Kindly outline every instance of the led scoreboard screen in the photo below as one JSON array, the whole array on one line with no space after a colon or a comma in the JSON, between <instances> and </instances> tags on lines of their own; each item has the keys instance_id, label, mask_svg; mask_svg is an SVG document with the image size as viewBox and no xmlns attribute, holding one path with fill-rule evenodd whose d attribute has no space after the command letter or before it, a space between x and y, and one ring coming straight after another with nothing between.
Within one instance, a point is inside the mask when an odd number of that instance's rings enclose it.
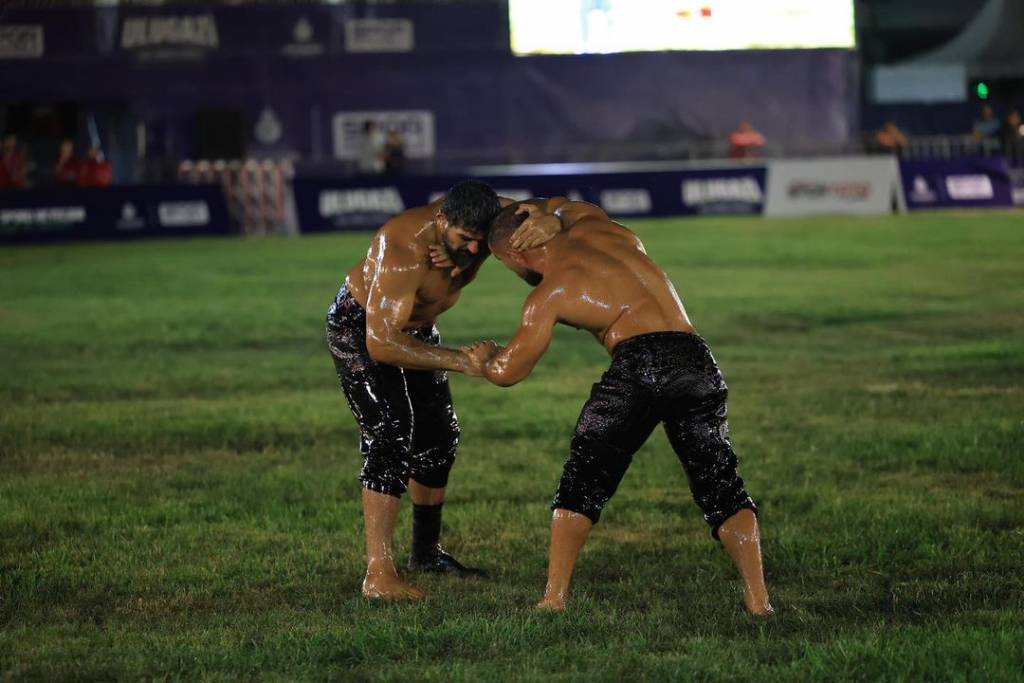
<instances>
[{"instance_id":1,"label":"led scoreboard screen","mask_svg":"<svg viewBox=\"0 0 1024 683\"><path fill-rule=\"evenodd\" d=\"M511 43L513 53L519 55L546 54L574 54L680 50L702 50L706 51L768 49L855 48L854 0L509 0Z\"/></svg>"}]
</instances>

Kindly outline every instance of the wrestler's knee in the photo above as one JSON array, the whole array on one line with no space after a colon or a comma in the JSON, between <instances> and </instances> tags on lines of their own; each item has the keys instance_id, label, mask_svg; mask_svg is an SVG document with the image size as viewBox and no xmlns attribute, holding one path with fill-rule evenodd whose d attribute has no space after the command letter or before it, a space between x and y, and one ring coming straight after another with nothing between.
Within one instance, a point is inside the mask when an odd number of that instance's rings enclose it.
<instances>
[{"instance_id":1,"label":"wrestler's knee","mask_svg":"<svg viewBox=\"0 0 1024 683\"><path fill-rule=\"evenodd\" d=\"M364 438L364 463L359 478L365 488L388 495L399 497L405 492L410 472L411 448L412 442L411 429L403 425L390 425L391 429L376 430L372 437Z\"/></svg>"},{"instance_id":2,"label":"wrestler's knee","mask_svg":"<svg viewBox=\"0 0 1024 683\"><path fill-rule=\"evenodd\" d=\"M758 508L746 491L741 493L730 499L726 503L722 503L704 510L704 517L709 526L712 538L719 540L719 530L722 524L742 510L747 509L758 516Z\"/></svg>"},{"instance_id":3,"label":"wrestler's knee","mask_svg":"<svg viewBox=\"0 0 1024 683\"><path fill-rule=\"evenodd\" d=\"M444 488L447 484L450 471L455 461L460 437L460 430L457 417L453 414L444 424L435 429L424 439L417 439L416 450L411 459L411 478L428 488Z\"/></svg>"},{"instance_id":4,"label":"wrestler's knee","mask_svg":"<svg viewBox=\"0 0 1024 683\"><path fill-rule=\"evenodd\" d=\"M632 460L632 453L602 441L578 434L572 440L571 455L564 468L563 474L551 507L570 510L588 517L596 524L604 507L614 494Z\"/></svg>"},{"instance_id":5,"label":"wrestler's knee","mask_svg":"<svg viewBox=\"0 0 1024 683\"><path fill-rule=\"evenodd\" d=\"M712 537L718 540L718 529L724 522L742 509L748 509L757 514L757 507L745 488L744 482L733 466L717 472L715 476L702 478L691 486L695 501L701 509L704 518L711 530Z\"/></svg>"}]
</instances>

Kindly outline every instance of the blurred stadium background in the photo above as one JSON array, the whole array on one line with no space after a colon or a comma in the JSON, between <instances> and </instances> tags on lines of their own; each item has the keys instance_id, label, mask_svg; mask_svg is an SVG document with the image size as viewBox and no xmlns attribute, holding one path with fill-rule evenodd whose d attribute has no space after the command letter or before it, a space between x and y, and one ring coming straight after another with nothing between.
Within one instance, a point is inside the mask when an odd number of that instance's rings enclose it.
<instances>
[{"instance_id":1,"label":"blurred stadium background","mask_svg":"<svg viewBox=\"0 0 1024 683\"><path fill-rule=\"evenodd\" d=\"M886 212L895 207L1006 206L1023 201L1024 130L1019 111L1024 104L1024 8L1009 0L947 2L823 0L618 2L611 0L470 0L390 2L96 2L7 1L0 19L0 124L8 151L0 186L32 193L3 196L2 240L58 238L76 235L139 236L171 232L301 232L373 227L400 207L424 203L456 176L484 176L515 194L578 194L624 216L742 213ZM866 155L882 156L852 172L842 159ZM832 158L818 166L784 164L777 159ZM53 191L100 186L115 190L61 195ZM200 188L221 187L224 201ZM71 151L62 162L59 149L66 140Z\"/></svg>"},{"instance_id":2,"label":"blurred stadium background","mask_svg":"<svg viewBox=\"0 0 1024 683\"><path fill-rule=\"evenodd\" d=\"M1020 444L1024 434L1024 235L1018 205L1024 202L1024 4L1018 0L508 0L163 1L12 0L0 6L0 677L7 680L1021 680L1023 631L1024 475ZM423 579L430 602L381 609L358 598L362 554L355 426L338 392L321 333L326 308L347 269L365 253L370 229L472 175L512 197L565 195L595 201L636 230L674 281L730 381L733 437L764 519L766 569L779 616L767 624L743 616L729 564L707 537L665 439L657 434L639 455L580 564L574 611L548 619L525 611L542 589L549 500L579 407L608 360L598 346L563 329L533 379L506 392L460 376L452 379L464 436L445 520L448 543L495 574L482 586ZM440 325L448 344L510 337L526 288L492 263ZM410 526L404 515L397 549L404 554Z\"/></svg>"}]
</instances>

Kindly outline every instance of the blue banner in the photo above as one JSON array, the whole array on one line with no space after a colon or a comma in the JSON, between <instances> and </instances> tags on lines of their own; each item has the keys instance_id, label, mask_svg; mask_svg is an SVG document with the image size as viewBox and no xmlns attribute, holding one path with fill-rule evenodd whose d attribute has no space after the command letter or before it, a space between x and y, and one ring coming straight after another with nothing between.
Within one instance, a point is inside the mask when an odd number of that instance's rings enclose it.
<instances>
[{"instance_id":1,"label":"blue banner","mask_svg":"<svg viewBox=\"0 0 1024 683\"><path fill-rule=\"evenodd\" d=\"M408 52L437 53L489 51L507 54L509 48L507 7L498 2L481 3L476 0L455 0L439 5L435 3L380 3L368 8L363 2L321 5L309 3L286 6L247 4L243 6L172 3L122 3L96 7L16 8L5 10L0 33L0 57L43 59L73 57L127 57L143 61L178 62L212 58L266 55L300 59L328 55Z\"/></svg>"},{"instance_id":2,"label":"blue banner","mask_svg":"<svg viewBox=\"0 0 1024 683\"><path fill-rule=\"evenodd\" d=\"M408 140L410 167L428 172L474 164L587 159L671 159L669 150L682 143L698 144L710 154L726 155L729 135L747 115L771 146L821 151L845 149L855 125L859 88L855 74L856 52L845 50L694 51L519 57L510 54L507 3L454 0L441 3L408 2L230 6L201 3L116 3L100 7L6 11L0 33L0 102L77 102L82 116L103 108L97 103L120 103L126 127L145 126L148 156L180 160L200 155L194 137L197 111L231 109L241 114L251 157L296 158L309 162L349 161L352 126L368 118L415 127L416 139ZM136 141L131 132L101 133L102 142ZM121 143L128 158L136 153L134 146Z\"/></svg>"},{"instance_id":3,"label":"blue banner","mask_svg":"<svg viewBox=\"0 0 1024 683\"><path fill-rule=\"evenodd\" d=\"M77 189L46 191L36 190L0 193L0 244L78 240L106 240L231 234L227 205L220 186L127 186L101 189Z\"/></svg>"},{"instance_id":4,"label":"blue banner","mask_svg":"<svg viewBox=\"0 0 1024 683\"><path fill-rule=\"evenodd\" d=\"M502 196L518 200L533 197L564 196L601 205L611 216L621 218L719 214L761 214L764 206L766 169L762 166L730 166L717 168L688 168L675 170L545 174L477 175L477 179L487 182ZM395 215L407 209L431 202L464 176L438 176L368 177L347 179L297 178L293 183L300 229L304 232L375 229Z\"/></svg>"},{"instance_id":5,"label":"blue banner","mask_svg":"<svg viewBox=\"0 0 1024 683\"><path fill-rule=\"evenodd\" d=\"M1006 160L1000 157L941 160L904 160L899 163L908 209L994 207L1013 207L1012 185Z\"/></svg>"}]
</instances>

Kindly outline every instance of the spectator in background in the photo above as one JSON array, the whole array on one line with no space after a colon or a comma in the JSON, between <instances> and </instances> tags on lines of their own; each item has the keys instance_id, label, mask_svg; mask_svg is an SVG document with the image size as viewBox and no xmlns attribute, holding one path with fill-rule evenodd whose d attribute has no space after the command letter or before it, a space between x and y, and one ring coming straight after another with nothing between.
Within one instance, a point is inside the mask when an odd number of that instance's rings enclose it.
<instances>
[{"instance_id":1,"label":"spectator in background","mask_svg":"<svg viewBox=\"0 0 1024 683\"><path fill-rule=\"evenodd\" d=\"M876 132L874 140L877 151L881 153L898 155L907 147L908 141L906 136L893 121L889 121L884 124L882 128Z\"/></svg>"},{"instance_id":2,"label":"spectator in background","mask_svg":"<svg viewBox=\"0 0 1024 683\"><path fill-rule=\"evenodd\" d=\"M754 129L749 122L744 121L739 124L729 137L729 150L728 155L730 159L739 159L756 158L760 153L766 142L764 136Z\"/></svg>"},{"instance_id":3,"label":"spectator in background","mask_svg":"<svg viewBox=\"0 0 1024 683\"><path fill-rule=\"evenodd\" d=\"M77 186L80 162L74 155L74 145L73 141L69 139L65 139L61 144L58 159L55 165L53 176L54 184L59 187L72 187Z\"/></svg>"},{"instance_id":4,"label":"spectator in background","mask_svg":"<svg viewBox=\"0 0 1024 683\"><path fill-rule=\"evenodd\" d=\"M991 105L986 103L981 106L981 119L974 121L972 134L976 142L980 142L986 139L996 140L1000 133L1002 126Z\"/></svg>"},{"instance_id":5,"label":"spectator in background","mask_svg":"<svg viewBox=\"0 0 1024 683\"><path fill-rule=\"evenodd\" d=\"M1008 115L1002 131L1003 152L1011 166L1018 167L1024 165L1024 124L1019 110L1014 110Z\"/></svg>"},{"instance_id":6,"label":"spectator in background","mask_svg":"<svg viewBox=\"0 0 1024 683\"><path fill-rule=\"evenodd\" d=\"M376 123L370 119L364 122L362 147L358 159L358 169L360 173L369 174L378 174L384 170L384 144L382 136Z\"/></svg>"},{"instance_id":7,"label":"spectator in background","mask_svg":"<svg viewBox=\"0 0 1024 683\"><path fill-rule=\"evenodd\" d=\"M399 174L404 170L405 160L404 142L396 129L390 129L387 134L384 145L383 160L385 173L390 174Z\"/></svg>"},{"instance_id":8,"label":"spectator in background","mask_svg":"<svg viewBox=\"0 0 1024 683\"><path fill-rule=\"evenodd\" d=\"M104 159L100 150L95 146L90 148L86 158L78 165L78 186L85 188L102 188L109 187L112 181L112 165Z\"/></svg>"},{"instance_id":9,"label":"spectator in background","mask_svg":"<svg viewBox=\"0 0 1024 683\"><path fill-rule=\"evenodd\" d=\"M27 185L27 161L24 152L19 149L17 136L10 133L4 136L0 153L0 190L24 189Z\"/></svg>"}]
</instances>

